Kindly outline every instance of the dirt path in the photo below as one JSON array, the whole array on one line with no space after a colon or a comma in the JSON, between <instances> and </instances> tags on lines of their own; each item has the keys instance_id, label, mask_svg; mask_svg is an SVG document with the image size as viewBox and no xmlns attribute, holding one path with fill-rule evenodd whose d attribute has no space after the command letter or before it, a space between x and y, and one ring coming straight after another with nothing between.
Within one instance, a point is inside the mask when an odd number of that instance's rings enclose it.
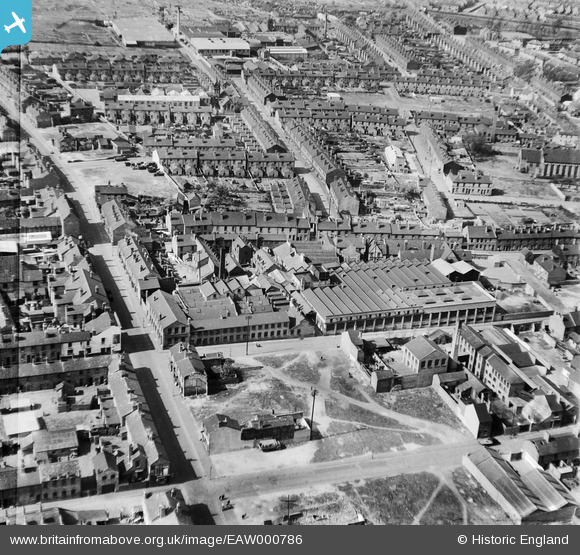
<instances>
[{"instance_id":1,"label":"dirt path","mask_svg":"<svg viewBox=\"0 0 580 555\"><path fill-rule=\"evenodd\" d=\"M414 519L412 523L413 525L417 525L421 524L421 521L424 515L427 511L442 488L444 484L440 477L439 483L422 509L416 514Z\"/></svg>"},{"instance_id":2,"label":"dirt path","mask_svg":"<svg viewBox=\"0 0 580 555\"><path fill-rule=\"evenodd\" d=\"M468 519L468 511L467 504L463 496L462 496L453 480L447 472L442 478L445 483L453 493L458 501L460 502L462 508L462 512L463 524L465 525L469 524Z\"/></svg>"},{"instance_id":3,"label":"dirt path","mask_svg":"<svg viewBox=\"0 0 580 555\"><path fill-rule=\"evenodd\" d=\"M321 432L325 432L332 421L345 422L329 417L326 413L324 401L332 398L370 411L396 421L410 429L396 430L400 432L423 434L429 435L444 443L456 442L465 440L465 434L454 429L447 425L436 423L395 412L384 407L370 397L368 393L360 387L356 389L365 397L366 401L361 401L339 392L331 389L330 383L331 379L331 368L322 368L320 372L320 377L316 385L318 392L315 408L315 423ZM290 361L279 368L263 367L273 377L294 387L301 389L310 389L310 384L292 377L283 370L296 361ZM304 353L310 364L312 356L310 353ZM391 428L379 426L367 426L387 430ZM361 422L349 421L355 424L367 425Z\"/></svg>"}]
</instances>

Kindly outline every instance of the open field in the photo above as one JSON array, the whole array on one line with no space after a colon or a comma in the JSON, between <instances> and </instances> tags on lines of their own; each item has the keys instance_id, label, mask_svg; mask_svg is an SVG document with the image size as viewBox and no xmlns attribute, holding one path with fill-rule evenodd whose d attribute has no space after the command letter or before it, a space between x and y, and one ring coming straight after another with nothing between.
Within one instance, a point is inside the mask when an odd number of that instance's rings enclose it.
<instances>
[{"instance_id":1,"label":"open field","mask_svg":"<svg viewBox=\"0 0 580 555\"><path fill-rule=\"evenodd\" d=\"M76 3L68 2L62 3L55 0L35 0L33 16L44 24L34 26L34 42L65 44L82 44L110 46L118 43L109 29L95 25L95 20L108 21L120 18L147 17L157 17L158 3L151 0L128 0L121 2L116 0L84 1ZM254 13L267 18L268 12L238 4L231 7L219 1L207 0L184 0L180 2L182 9L182 24L197 25L211 24L221 17L247 17L251 19ZM175 19L175 11L169 3L167 13L171 21Z\"/></svg>"}]
</instances>

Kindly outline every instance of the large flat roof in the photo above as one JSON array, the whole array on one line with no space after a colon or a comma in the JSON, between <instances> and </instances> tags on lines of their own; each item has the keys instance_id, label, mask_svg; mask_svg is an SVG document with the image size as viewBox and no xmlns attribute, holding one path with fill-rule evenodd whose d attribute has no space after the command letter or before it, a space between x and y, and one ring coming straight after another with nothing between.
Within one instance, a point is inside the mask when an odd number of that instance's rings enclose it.
<instances>
[{"instance_id":1,"label":"large flat roof","mask_svg":"<svg viewBox=\"0 0 580 555\"><path fill-rule=\"evenodd\" d=\"M210 50L228 49L231 50L249 50L250 46L248 42L240 38L226 37L194 37L189 40L195 49Z\"/></svg>"},{"instance_id":2,"label":"large flat roof","mask_svg":"<svg viewBox=\"0 0 580 555\"><path fill-rule=\"evenodd\" d=\"M322 318L340 316L379 313L415 308L428 312L460 306L466 308L485 306L496 301L475 282L463 282L459 284L453 284L439 273L422 264L403 264L380 268L360 267L355 264L337 274L342 283L338 286L332 286L309 289L303 292L303 297Z\"/></svg>"},{"instance_id":3,"label":"large flat roof","mask_svg":"<svg viewBox=\"0 0 580 555\"><path fill-rule=\"evenodd\" d=\"M137 43L152 42L174 42L174 38L170 32L160 23L156 19L150 18L128 18L126 19L118 19L113 22L113 28L123 39L126 45L136 45Z\"/></svg>"}]
</instances>

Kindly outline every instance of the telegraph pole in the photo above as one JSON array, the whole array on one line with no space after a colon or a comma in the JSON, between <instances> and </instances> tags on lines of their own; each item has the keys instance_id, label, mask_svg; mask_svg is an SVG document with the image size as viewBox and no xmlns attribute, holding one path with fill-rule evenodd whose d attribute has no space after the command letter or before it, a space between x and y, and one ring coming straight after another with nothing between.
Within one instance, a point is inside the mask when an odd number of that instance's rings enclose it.
<instances>
[{"instance_id":1,"label":"telegraph pole","mask_svg":"<svg viewBox=\"0 0 580 555\"><path fill-rule=\"evenodd\" d=\"M287 505L287 524L290 525L291 525L290 514L290 506L295 503L295 501L290 499L290 495L287 495L287 497L285 501Z\"/></svg>"},{"instance_id":2,"label":"telegraph pole","mask_svg":"<svg viewBox=\"0 0 580 555\"><path fill-rule=\"evenodd\" d=\"M312 405L311 415L310 432L310 439L312 442L313 436L314 420L313 422L314 414L315 402L316 396L318 393L317 389L313 387L311 387Z\"/></svg>"},{"instance_id":3,"label":"telegraph pole","mask_svg":"<svg viewBox=\"0 0 580 555\"><path fill-rule=\"evenodd\" d=\"M247 315L249 316L246 316L247 323L246 334L246 347L245 352L246 356L248 355L248 351L250 334L250 327L251 315Z\"/></svg>"}]
</instances>

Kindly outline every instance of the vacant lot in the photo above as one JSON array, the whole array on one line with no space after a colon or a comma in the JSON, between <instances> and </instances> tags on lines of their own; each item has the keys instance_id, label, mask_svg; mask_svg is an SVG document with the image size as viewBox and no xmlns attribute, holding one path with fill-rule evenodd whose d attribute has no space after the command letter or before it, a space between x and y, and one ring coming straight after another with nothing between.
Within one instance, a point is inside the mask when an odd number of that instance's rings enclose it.
<instances>
[{"instance_id":1,"label":"vacant lot","mask_svg":"<svg viewBox=\"0 0 580 555\"><path fill-rule=\"evenodd\" d=\"M326 413L329 417L334 419L376 427L389 428L395 428L399 430L410 429L398 421L359 406L331 397L325 401Z\"/></svg>"},{"instance_id":2,"label":"vacant lot","mask_svg":"<svg viewBox=\"0 0 580 555\"><path fill-rule=\"evenodd\" d=\"M387 408L398 413L422 419L455 427L460 426L459 422L433 389L429 387L383 394L374 394L375 398Z\"/></svg>"},{"instance_id":3,"label":"vacant lot","mask_svg":"<svg viewBox=\"0 0 580 555\"><path fill-rule=\"evenodd\" d=\"M349 483L339 487L360 511L364 515L375 524L411 524L420 510L426 505L439 483L439 479L431 473L424 472L418 474L402 475L381 479L368 480L354 484Z\"/></svg>"},{"instance_id":4,"label":"vacant lot","mask_svg":"<svg viewBox=\"0 0 580 555\"><path fill-rule=\"evenodd\" d=\"M333 370L330 383L332 390L362 402L367 402L366 398L361 394L357 387L359 384L357 380L346 375L346 376L334 371Z\"/></svg>"},{"instance_id":5,"label":"vacant lot","mask_svg":"<svg viewBox=\"0 0 580 555\"><path fill-rule=\"evenodd\" d=\"M306 492L294 492L288 495L272 494L264 494L240 499L235 501L235 511L239 514L248 514L244 522L250 525L263 524L264 520L269 520L275 525L285 523L290 511L292 524L309 525L344 525L355 521L357 517L357 509L345 493L339 491L333 486L318 486L310 489Z\"/></svg>"},{"instance_id":6,"label":"vacant lot","mask_svg":"<svg viewBox=\"0 0 580 555\"><path fill-rule=\"evenodd\" d=\"M322 462L335 460L347 457L366 455L372 456L373 453L378 453L402 451L438 443L437 439L431 436L419 433L401 432L371 428L366 428L360 425L358 431L354 425L350 431L347 424L342 433L337 433L332 428L331 434L327 432L326 436L320 442L312 462Z\"/></svg>"},{"instance_id":7,"label":"vacant lot","mask_svg":"<svg viewBox=\"0 0 580 555\"><path fill-rule=\"evenodd\" d=\"M463 524L463 508L460 502L450 488L444 485L439 491L420 520L420 524L430 525L459 524Z\"/></svg>"},{"instance_id":8,"label":"vacant lot","mask_svg":"<svg viewBox=\"0 0 580 555\"><path fill-rule=\"evenodd\" d=\"M247 420L257 413L273 412L280 414L306 410L308 400L302 391L274 378L264 378L255 373L250 381L245 381L233 386L228 385L229 389L208 397L188 400L194 417L200 422L215 413L225 414L240 421Z\"/></svg>"},{"instance_id":9,"label":"vacant lot","mask_svg":"<svg viewBox=\"0 0 580 555\"><path fill-rule=\"evenodd\" d=\"M297 360L292 362L284 367L283 371L290 377L297 380L312 384L316 384L319 382L321 375L318 369L310 363L307 357L303 355Z\"/></svg>"},{"instance_id":10,"label":"vacant lot","mask_svg":"<svg viewBox=\"0 0 580 555\"><path fill-rule=\"evenodd\" d=\"M60 154L60 158L68 162L65 171L77 182L83 183L93 191L95 185L105 185L109 183L113 185L126 184L130 194L136 195L141 194L157 197L170 198L177 196L177 188L166 176L156 176L146 170L135 170L121 162L116 162L110 159L106 160L98 159L113 156L112 152L107 150L100 151L74 152ZM131 162L137 163L142 161L149 163L151 159L143 158L132 158Z\"/></svg>"},{"instance_id":11,"label":"vacant lot","mask_svg":"<svg viewBox=\"0 0 580 555\"><path fill-rule=\"evenodd\" d=\"M368 379L362 372L353 368L350 361L342 353L340 356L336 355L331 357L329 361L330 365L330 386L331 390L342 394L362 402L367 402L366 397L358 390L361 386L360 379Z\"/></svg>"},{"instance_id":12,"label":"vacant lot","mask_svg":"<svg viewBox=\"0 0 580 555\"><path fill-rule=\"evenodd\" d=\"M503 524L511 524L510 520L500 507L491 498L485 491L465 469L459 467L453 471L452 478L454 483L467 505L467 516L468 524L488 524L492 523Z\"/></svg>"}]
</instances>

